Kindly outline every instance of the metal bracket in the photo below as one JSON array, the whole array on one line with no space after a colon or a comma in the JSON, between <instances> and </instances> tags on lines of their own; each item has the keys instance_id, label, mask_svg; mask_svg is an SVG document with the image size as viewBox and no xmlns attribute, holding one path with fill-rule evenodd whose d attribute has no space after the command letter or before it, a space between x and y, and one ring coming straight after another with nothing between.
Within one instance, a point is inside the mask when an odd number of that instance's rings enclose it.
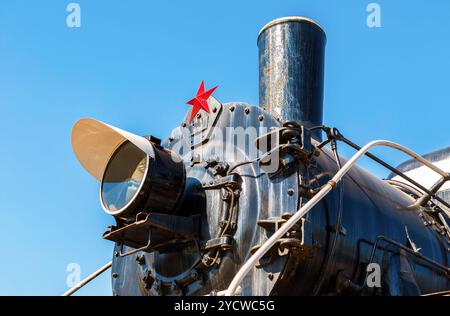
<instances>
[{"instance_id":1,"label":"metal bracket","mask_svg":"<svg viewBox=\"0 0 450 316\"><path fill-rule=\"evenodd\" d=\"M311 143L311 133L306 127L297 122L289 121L291 122L285 122L282 127L273 130L255 139L256 147L260 150L265 152L260 160L260 164L264 171L264 165L271 165L271 160L275 157L280 160L279 166L278 170L267 172L276 175L280 172L280 169L288 168L291 164L298 160L305 161L303 162L309 161L315 151L315 149Z\"/></svg>"},{"instance_id":2,"label":"metal bracket","mask_svg":"<svg viewBox=\"0 0 450 316\"><path fill-rule=\"evenodd\" d=\"M203 185L203 189L206 190L213 190L228 187L234 190L239 188L240 186L240 176L237 174L233 174L217 179L213 181L208 184Z\"/></svg>"},{"instance_id":3,"label":"metal bracket","mask_svg":"<svg viewBox=\"0 0 450 316\"><path fill-rule=\"evenodd\" d=\"M118 227L111 226L109 230L103 234L103 238L109 240L134 248L133 253L140 251L152 252L157 250L162 251L167 247L173 247L175 242L179 241L194 240L199 238L200 217L198 215L187 217L156 213L139 213L133 223Z\"/></svg>"},{"instance_id":4,"label":"metal bracket","mask_svg":"<svg viewBox=\"0 0 450 316\"><path fill-rule=\"evenodd\" d=\"M284 256L291 252L300 255L306 255L307 251L304 245L304 232L305 218L302 218L299 223L295 224L286 234L286 237L280 238L274 246L260 261L259 265L255 266L258 268L268 265L275 261L277 257ZM287 220L291 215L287 214L280 218L260 220L256 223L267 231L273 233L279 229ZM251 248L250 252L255 253L262 245L257 245Z\"/></svg>"},{"instance_id":5,"label":"metal bracket","mask_svg":"<svg viewBox=\"0 0 450 316\"><path fill-rule=\"evenodd\" d=\"M232 248L234 241L234 239L230 236L225 236L217 238L208 240L205 245L204 250L207 251L218 248L224 250L228 250Z\"/></svg>"},{"instance_id":6,"label":"metal bracket","mask_svg":"<svg viewBox=\"0 0 450 316\"><path fill-rule=\"evenodd\" d=\"M202 117L194 119L194 129L191 136L191 149L194 149L206 143L211 138L213 131L213 127L215 126L222 111L223 107L221 103L218 100L211 96L208 100L208 103L211 109L211 113L207 115L203 115ZM190 111L187 115L190 116Z\"/></svg>"}]
</instances>

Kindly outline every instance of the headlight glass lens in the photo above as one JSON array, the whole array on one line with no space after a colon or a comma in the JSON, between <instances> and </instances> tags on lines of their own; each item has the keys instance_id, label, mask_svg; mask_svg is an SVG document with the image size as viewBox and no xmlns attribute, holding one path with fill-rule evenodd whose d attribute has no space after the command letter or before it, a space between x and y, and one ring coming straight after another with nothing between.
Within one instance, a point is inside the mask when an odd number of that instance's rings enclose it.
<instances>
[{"instance_id":1,"label":"headlight glass lens","mask_svg":"<svg viewBox=\"0 0 450 316\"><path fill-rule=\"evenodd\" d=\"M112 156L105 170L101 186L101 199L104 207L111 212L116 212L126 207L134 198L137 195L146 174L148 159L148 155L130 142L124 142L115 152Z\"/></svg>"}]
</instances>

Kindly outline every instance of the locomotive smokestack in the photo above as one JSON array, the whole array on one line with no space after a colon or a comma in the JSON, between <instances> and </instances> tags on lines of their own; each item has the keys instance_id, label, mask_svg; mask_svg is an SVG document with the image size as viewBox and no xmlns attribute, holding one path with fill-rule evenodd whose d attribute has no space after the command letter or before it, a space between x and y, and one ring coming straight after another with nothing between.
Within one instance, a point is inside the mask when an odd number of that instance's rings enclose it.
<instances>
[{"instance_id":1,"label":"locomotive smokestack","mask_svg":"<svg viewBox=\"0 0 450 316\"><path fill-rule=\"evenodd\" d=\"M300 121L308 127L322 125L323 103L324 55L326 36L320 25L310 19L302 17L284 17L270 22L262 28L258 36L259 60L259 101L261 106L273 115L285 121L290 120ZM316 130L312 134L314 138L320 140L321 136L320 130Z\"/></svg>"}]
</instances>

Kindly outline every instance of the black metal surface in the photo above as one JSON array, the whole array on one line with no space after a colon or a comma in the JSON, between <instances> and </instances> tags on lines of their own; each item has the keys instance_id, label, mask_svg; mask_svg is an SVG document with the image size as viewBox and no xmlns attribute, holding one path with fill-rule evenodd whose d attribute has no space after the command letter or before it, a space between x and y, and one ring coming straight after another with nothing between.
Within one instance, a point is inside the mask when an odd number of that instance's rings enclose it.
<instances>
[{"instance_id":1,"label":"black metal surface","mask_svg":"<svg viewBox=\"0 0 450 316\"><path fill-rule=\"evenodd\" d=\"M369 259L369 263L372 263L377 249L380 242L383 241L391 244L409 253L430 264L431 268L435 268L442 272L446 277L450 278L450 268L439 263L427 257L422 255L417 249L413 249L406 247L406 246L384 236L378 236L372 250L371 255Z\"/></svg>"},{"instance_id":2,"label":"black metal surface","mask_svg":"<svg viewBox=\"0 0 450 316\"><path fill-rule=\"evenodd\" d=\"M184 190L185 182L186 181L184 165L181 159L173 155L175 154L162 147L155 145L155 158L149 169L148 175L146 181L146 185L142 195L147 197L142 211L166 213L170 214L177 213L177 204Z\"/></svg>"},{"instance_id":3,"label":"black metal surface","mask_svg":"<svg viewBox=\"0 0 450 316\"><path fill-rule=\"evenodd\" d=\"M260 106L276 117L286 121L290 120L301 121L307 127L322 125L324 66L324 55L326 40L325 33L318 24L309 19L298 17L289 17L272 21L262 29L258 38L259 58L259 98ZM321 131L314 131L313 136L317 139L321 138Z\"/></svg>"},{"instance_id":4,"label":"black metal surface","mask_svg":"<svg viewBox=\"0 0 450 316\"><path fill-rule=\"evenodd\" d=\"M258 227L257 221L261 219L280 218L285 214L291 214L298 209L298 174L295 172L290 175L272 180L259 168L257 162L240 164L240 162L250 160L250 145L254 144L255 138L267 132L273 127L279 127L279 123L266 112L260 108L241 103L219 104L222 112L217 119L211 120L204 116L195 119L191 125L187 123L189 112L181 126L189 131L187 135L177 128L163 145L173 149L182 141L199 144L183 154L186 173L186 182L185 191L180 201L179 211L200 210L202 216L200 238L169 253L154 252L150 253L140 252L124 257L119 256L114 257L112 270L120 276L112 280L114 293L118 295L128 295L138 292L142 295L197 295L206 294L214 290L223 290L249 255L251 247L261 244L268 236L266 231ZM232 152L226 151L219 161L227 161L229 175L218 173L216 167L221 166L220 162L214 162L218 152L223 152L226 143L215 134L213 138L203 141L205 135L211 135L209 129L213 126L225 133L228 127L257 128L255 136L250 133L246 146L236 149L245 155L237 162ZM268 295L276 282L288 257L288 256L277 257L268 265L251 273L242 285L244 295ZM232 193L226 190L238 191L234 211L230 207L230 200ZM134 250L130 247L117 244L115 250L119 254ZM222 223L226 218L230 218L229 231ZM149 274L153 282L150 287L142 278L149 279ZM141 265L136 259L141 255L145 257ZM192 203L193 197L205 204ZM131 269L134 272L123 276L123 272ZM174 291L171 286L175 283L180 291ZM185 192L198 190L195 194ZM221 250L216 260L217 249ZM229 232L221 236L222 230ZM204 132L198 134L199 128ZM192 279L191 274L197 276Z\"/></svg>"},{"instance_id":5,"label":"black metal surface","mask_svg":"<svg viewBox=\"0 0 450 316\"><path fill-rule=\"evenodd\" d=\"M446 238L429 226L424 226L421 215L423 210L411 211L408 207L414 199L358 167L354 167L344 179L342 223L345 233L332 229L335 225L338 212L339 191L335 190L320 204L307 215L305 223L305 240L316 241L315 254L301 261L294 259L287 263L282 276L273 293L283 295L336 295L339 282L348 281L355 284L365 284L366 267L371 261L371 252L380 234L406 247L409 246L405 226L417 246L421 248L421 256L400 254L399 246L392 249L377 249L373 261L381 266L382 287L373 289L373 294L382 295L408 295L404 290L405 284L413 280L418 287L420 294L450 289L450 279L438 271L427 265L430 260L441 266L449 267L450 255L448 251ZM320 181L323 185L337 170L335 162L329 149L325 149L317 159L318 168L314 173L322 176ZM411 267L406 280L399 264L399 257ZM335 238L337 239L336 248L332 253L328 243ZM325 231L327 243L317 243L321 238ZM339 274L345 275L344 279L337 278ZM321 262L317 258L325 258L325 262Z\"/></svg>"},{"instance_id":6,"label":"black metal surface","mask_svg":"<svg viewBox=\"0 0 450 316\"><path fill-rule=\"evenodd\" d=\"M348 293L349 284L353 284L353 293L359 294L364 293L384 295L420 294L447 290L450 285L448 278L428 264L433 262L440 266L448 266L450 260L445 238L437 225L423 225L426 208L414 210L408 209L415 199L358 167L354 167L339 185L340 189L333 191L306 216L305 220L277 243L276 247L261 260L259 266L244 280L242 294L247 295L324 295ZM202 211L201 239L176 247L167 253L154 252L145 255L141 252L125 257L115 257L113 267L115 273L136 269L136 275L132 274L113 279L114 293L122 295L139 292L144 295L198 295L226 288L232 277L252 251L256 250L290 215L337 172L339 164L346 163L342 156L337 161L334 153L327 148L323 148L307 162L297 161L296 170L291 176L269 177L256 162L241 164L225 158L229 165L235 167L229 176L215 174L215 161L213 153L224 146L221 139L213 139L185 154L185 161L188 183L202 183L205 205L200 207ZM266 125L282 129L266 112L244 104L228 104L223 106L223 113L214 123L216 127L242 126L246 127L261 124L257 117L264 114ZM241 193L235 197L239 207L235 221L237 229L233 236L220 236L221 222L233 212L229 209L230 194L224 194L224 188L239 189ZM382 288L366 289L365 284L366 267L371 261L381 265L382 279ZM421 249L420 256L410 254L401 247L379 247L375 245L380 235L406 247L410 247L410 238ZM189 157L204 149L207 153L203 160L192 164ZM120 254L133 249L126 246L116 245L116 251ZM175 132L170 138L173 146L181 136ZM404 290L412 279L415 285L413 292ZM409 267L405 277L399 265L405 265ZM144 255L144 264L137 258ZM190 185L186 190L192 190L195 186ZM150 287L144 279L152 281ZM205 262L205 253L210 257ZM176 291L171 288L177 283Z\"/></svg>"},{"instance_id":7,"label":"black metal surface","mask_svg":"<svg viewBox=\"0 0 450 316\"><path fill-rule=\"evenodd\" d=\"M250 255L329 181L347 160L337 154L336 139L330 139L331 149L318 144L320 129L314 129L311 140L308 128L322 124L323 67L325 35L317 24L305 18L288 18L272 22L263 29L258 40L260 55L260 108L243 103L222 104L212 97L208 100L213 113L209 115L202 113L189 123L190 112L181 124L159 148L152 171L152 193L155 186L159 189L144 205L143 211L150 214L133 222L120 220L118 229L111 230L105 237L116 242L112 268L112 286L114 295L202 295L226 289L233 277ZM242 295L418 295L449 290L450 240L434 206L426 202L414 209L410 207L415 201L408 188L391 185L356 165L332 191L284 235L242 282ZM246 133L247 143L226 150L234 138L220 138L229 134L229 128L254 129L254 133ZM381 269L381 288L368 288L366 282L368 263L378 263ZM167 154L184 143L188 144L177 151L184 162L174 165ZM263 156L252 157L250 144L256 144ZM369 153L371 158L396 173L402 173ZM277 160L277 170L267 171L265 162ZM199 230L196 234L196 224L187 215L200 215ZM167 215L151 213L160 209ZM360 148L348 140L343 139L356 149ZM237 160L234 152L242 153ZM143 197L147 197L150 191L144 191Z\"/></svg>"}]
</instances>

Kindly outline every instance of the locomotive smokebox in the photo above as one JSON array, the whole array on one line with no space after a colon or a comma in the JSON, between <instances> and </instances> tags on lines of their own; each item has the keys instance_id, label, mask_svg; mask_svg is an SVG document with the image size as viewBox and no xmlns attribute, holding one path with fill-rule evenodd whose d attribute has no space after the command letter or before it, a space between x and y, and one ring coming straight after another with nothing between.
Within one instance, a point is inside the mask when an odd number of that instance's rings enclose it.
<instances>
[{"instance_id":1,"label":"locomotive smokebox","mask_svg":"<svg viewBox=\"0 0 450 316\"><path fill-rule=\"evenodd\" d=\"M307 127L322 125L323 102L324 66L324 53L326 41L325 33L319 24L310 19L302 17L284 17L270 22L262 28L258 36L259 60L259 105L276 117L284 121L294 120L299 121ZM320 140L321 136L320 130L315 130L312 135L316 139Z\"/></svg>"}]
</instances>

